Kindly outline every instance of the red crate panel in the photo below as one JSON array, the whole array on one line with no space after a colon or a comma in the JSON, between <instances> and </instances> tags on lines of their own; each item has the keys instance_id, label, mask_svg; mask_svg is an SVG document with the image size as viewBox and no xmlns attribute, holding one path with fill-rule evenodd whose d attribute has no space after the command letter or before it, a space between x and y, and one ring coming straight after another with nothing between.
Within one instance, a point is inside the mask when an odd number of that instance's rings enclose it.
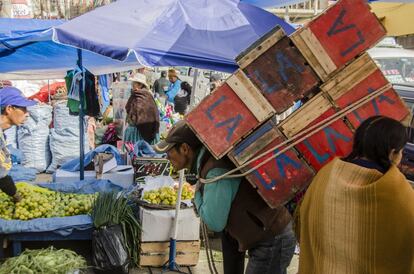
<instances>
[{"instance_id":1,"label":"red crate panel","mask_svg":"<svg viewBox=\"0 0 414 274\"><path fill-rule=\"evenodd\" d=\"M254 128L258 126L259 122L246 106L227 84L222 84L214 93L207 97L192 111L185 117L188 123L206 145L212 154L217 158L221 157L238 141L245 135Z\"/></svg>"},{"instance_id":2,"label":"red crate panel","mask_svg":"<svg viewBox=\"0 0 414 274\"><path fill-rule=\"evenodd\" d=\"M389 83L380 70L378 69L362 81L352 88L334 102L341 108L344 108L360 99L369 94L369 91L374 91L379 89L385 86Z\"/></svg>"},{"instance_id":3,"label":"red crate panel","mask_svg":"<svg viewBox=\"0 0 414 274\"><path fill-rule=\"evenodd\" d=\"M335 157L342 157L347 155L352 151L353 133L347 125L342 120L338 120L327 127L309 137L304 141L296 145L297 150L302 153L304 157L314 169L318 170ZM317 124L316 123L321 121L334 114L334 110L332 109L326 112L309 125Z\"/></svg>"},{"instance_id":4,"label":"red crate panel","mask_svg":"<svg viewBox=\"0 0 414 274\"><path fill-rule=\"evenodd\" d=\"M353 126L356 128L365 120L370 117L377 115L381 115L389 117L401 121L405 119L410 113L409 111L396 92L391 88L389 90L375 98L366 104L361 107L357 109L347 116Z\"/></svg>"},{"instance_id":5,"label":"red crate panel","mask_svg":"<svg viewBox=\"0 0 414 274\"><path fill-rule=\"evenodd\" d=\"M305 188L310 182L314 174L308 166L301 160L298 157L294 150L289 150L273 159L247 176L247 179L258 188L258 192L270 207L274 208L284 204L294 197L297 192ZM282 146L281 148L270 153L249 165L247 169L249 169L259 164L272 155L284 148ZM284 141L283 137L279 137L257 154L258 155Z\"/></svg>"},{"instance_id":6,"label":"red crate panel","mask_svg":"<svg viewBox=\"0 0 414 274\"><path fill-rule=\"evenodd\" d=\"M265 97L272 105L277 113L281 113L291 106L297 100L301 98L317 86L319 80L317 76L310 67L306 65L306 61L297 48L292 45L289 38L285 37L274 45L245 68L243 70L253 83L258 87Z\"/></svg>"},{"instance_id":7,"label":"red crate panel","mask_svg":"<svg viewBox=\"0 0 414 274\"><path fill-rule=\"evenodd\" d=\"M342 0L330 8L322 15L310 22L309 27L321 44L337 67L341 67L367 49L375 45L386 33L384 29L374 14L371 12L366 0Z\"/></svg>"}]
</instances>

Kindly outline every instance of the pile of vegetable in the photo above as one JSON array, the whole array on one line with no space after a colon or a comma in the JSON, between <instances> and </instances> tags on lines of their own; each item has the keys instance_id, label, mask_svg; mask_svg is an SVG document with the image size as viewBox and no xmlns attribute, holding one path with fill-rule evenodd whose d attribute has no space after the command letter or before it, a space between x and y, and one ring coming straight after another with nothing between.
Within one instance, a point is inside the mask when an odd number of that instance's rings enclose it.
<instances>
[{"instance_id":1,"label":"pile of vegetable","mask_svg":"<svg viewBox=\"0 0 414 274\"><path fill-rule=\"evenodd\" d=\"M178 189L169 186L165 186L155 190L150 190L143 193L142 199L147 202L153 204L171 205L175 205L178 195ZM194 192L190 184L186 183L183 186L181 197L182 200L191 200L194 196Z\"/></svg>"},{"instance_id":2,"label":"pile of vegetable","mask_svg":"<svg viewBox=\"0 0 414 274\"><path fill-rule=\"evenodd\" d=\"M26 250L19 256L7 259L0 267L0 274L15 274L20 273L24 274L47 273L65 274L72 273L77 270L84 269L87 267L85 259L81 256L72 251L63 249L58 250L51 247L50 248L37 250Z\"/></svg>"},{"instance_id":3,"label":"pile of vegetable","mask_svg":"<svg viewBox=\"0 0 414 274\"><path fill-rule=\"evenodd\" d=\"M57 217L72 216L82 214L87 214L91 211L93 203L96 197L96 194L69 194L52 191L41 187L22 182L16 184L16 188L22 199L20 202L14 203L11 198L0 190L0 218L8 220L14 219L23 220L28 220L36 218L44 218Z\"/></svg>"},{"instance_id":4,"label":"pile of vegetable","mask_svg":"<svg viewBox=\"0 0 414 274\"><path fill-rule=\"evenodd\" d=\"M141 232L141 228L134 214L132 206L124 196L120 193L100 193L95 202L91 214L95 229L104 229L109 226L120 225L122 228L124 244L133 263L133 264L138 265L139 255L139 239ZM117 252L109 250L108 249L108 253Z\"/></svg>"}]
</instances>

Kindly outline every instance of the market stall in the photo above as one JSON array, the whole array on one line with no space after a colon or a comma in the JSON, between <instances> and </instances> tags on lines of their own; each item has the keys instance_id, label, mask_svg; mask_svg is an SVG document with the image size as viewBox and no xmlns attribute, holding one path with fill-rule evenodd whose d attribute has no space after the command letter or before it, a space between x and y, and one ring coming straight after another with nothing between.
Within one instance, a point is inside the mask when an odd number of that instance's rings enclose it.
<instances>
[{"instance_id":1,"label":"market stall","mask_svg":"<svg viewBox=\"0 0 414 274\"><path fill-rule=\"evenodd\" d=\"M50 39L50 29L43 29L38 32L31 29L31 33L15 34L7 38L8 46L2 49L0 72L4 77L9 79L14 77L26 79L44 77L62 77L67 71L75 67L81 71L85 67L94 74L98 74L122 70L141 64L149 65L150 60L158 60L153 65L190 65L196 67L214 68L225 71L233 71L236 67L233 59L243 47L248 45L277 24L284 23L276 17L261 10L247 5L227 3L219 7L227 7L220 16L224 20L227 14L231 14L240 7L236 17L232 17L234 22L225 28L219 24L214 24L214 28L201 31L178 29L174 32L163 30L167 39L171 38L168 43L156 43L152 40L145 41L155 46L159 44L163 46L174 44L181 49L177 51L177 47L153 49L154 56L141 49L133 55L122 57L123 62L111 60L105 57L94 59L97 55L87 51L82 51L54 43ZM199 221L188 202L179 216L180 199L190 199L192 191L186 186L182 189L183 177L179 180L178 187L168 175L169 181L167 185L157 186L156 179L138 180L141 184L133 187L132 192L141 209L140 220L142 228L141 235L146 240L140 249L133 251L129 249L118 254L127 254L136 261L137 250L143 258L144 265L152 266L158 265L168 257L171 267L175 267L175 256L170 251L177 251L177 262L186 265L194 265L198 262L199 242L199 237L198 233ZM162 169L158 159L149 164L136 157L133 161L135 166L134 173L144 175L166 175L168 168ZM166 218L171 220L172 215L175 221L170 223L173 228L167 227L161 232L147 234L154 222L163 222ZM94 218L96 233L105 233L100 229L103 224L114 222L114 220L109 220L98 222L95 213ZM85 164L88 160L89 155L84 156L81 148L80 164L72 169L76 172L78 167L82 171ZM98 11L113 13L113 7L123 3L132 4L127 1L120 1ZM213 56L216 47L229 48L225 55ZM75 189L68 187L70 182L52 184L64 187L66 192L74 193ZM177 241L177 248L165 250L171 237ZM190 54L185 54L188 50L189 42L196 42L189 38L196 34L199 38L196 44L191 46ZM215 22L217 18L211 13L205 13L212 18L204 18L204 22L208 21ZM17 251L19 243L24 238L13 235ZM193 224L186 229L180 223L184 221ZM132 10L129 5L124 5L122 13ZM119 266L124 266L125 258L118 258ZM93 176L102 176L105 172L93 172ZM100 258L95 264L111 261ZM103 45L103 48L120 48L112 45ZM202 20L197 20L195 26L207 26L201 24ZM164 193L159 192L162 187L168 195L167 200ZM79 125L83 125L83 118L81 113ZM99 216L104 216L106 211L102 210ZM136 26L132 24L129 28L136 30ZM152 166L157 167L152 171L147 169ZM106 199L104 195L99 195L99 199ZM183 26L189 22L182 22L178 25ZM153 247L157 247L155 253L151 251ZM117 199L108 197L109 202ZM146 8L156 10L152 5ZM178 16L177 21L186 18ZM215 34L214 40L208 40L214 36L209 34ZM117 41L112 36L109 41ZM224 38L228 38L227 42L222 43ZM138 52L144 53L138 58ZM151 186L153 190L144 190ZM291 29L286 24L287 32ZM210 41L202 42L202 38ZM31 221L22 220L27 224ZM230 49L228 42L232 41ZM87 19L91 23L95 20ZM102 188L97 192L104 192ZM106 204L102 200L98 203ZM147 51L150 45L146 44ZM95 245L96 251L100 248ZM82 16L77 19L84 20ZM132 240L139 238L134 236ZM129 17L124 14L123 18ZM113 231L109 233L120 233ZM142 33L147 32L146 28ZM73 234L74 236L85 237ZM45 232L50 230L36 232Z\"/></svg>"}]
</instances>

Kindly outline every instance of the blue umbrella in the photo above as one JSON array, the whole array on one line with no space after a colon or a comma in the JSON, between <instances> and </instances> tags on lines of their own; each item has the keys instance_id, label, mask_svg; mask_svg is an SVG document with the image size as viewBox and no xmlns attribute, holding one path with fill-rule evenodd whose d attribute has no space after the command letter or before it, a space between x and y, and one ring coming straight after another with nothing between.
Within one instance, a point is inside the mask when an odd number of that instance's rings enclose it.
<instances>
[{"instance_id":1,"label":"blue umbrella","mask_svg":"<svg viewBox=\"0 0 414 274\"><path fill-rule=\"evenodd\" d=\"M64 20L13 19L7 18L0 18L0 79L48 79L63 78L68 70L72 70L75 66L78 58L77 49L56 43L52 41L52 27L62 24ZM104 74L112 72L128 70L142 66L134 58L123 62L90 52L83 52L83 65L89 70L96 75Z\"/></svg>"},{"instance_id":2,"label":"blue umbrella","mask_svg":"<svg viewBox=\"0 0 414 274\"><path fill-rule=\"evenodd\" d=\"M295 29L273 14L251 5L234 0L120 0L106 6L99 8L54 28L54 41L104 55L114 59L124 61L133 56L142 64L148 66L188 66L231 72L238 68L234 61L237 55L262 36L279 24L289 35Z\"/></svg>"}]
</instances>

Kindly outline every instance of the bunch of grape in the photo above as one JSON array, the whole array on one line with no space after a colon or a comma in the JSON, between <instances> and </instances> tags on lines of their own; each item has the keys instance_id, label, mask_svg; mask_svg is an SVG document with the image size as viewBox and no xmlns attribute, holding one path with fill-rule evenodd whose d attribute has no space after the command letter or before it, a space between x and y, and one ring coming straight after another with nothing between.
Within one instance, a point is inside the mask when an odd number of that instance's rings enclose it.
<instances>
[{"instance_id":1,"label":"bunch of grape","mask_svg":"<svg viewBox=\"0 0 414 274\"><path fill-rule=\"evenodd\" d=\"M178 195L178 189L172 187L166 186L156 190L152 190L144 192L142 199L152 204L173 205L175 206ZM193 198L194 197L194 193L191 187L192 186L187 183L186 182L183 186L181 198L183 200L189 200Z\"/></svg>"},{"instance_id":2,"label":"bunch of grape","mask_svg":"<svg viewBox=\"0 0 414 274\"><path fill-rule=\"evenodd\" d=\"M94 194L89 195L83 194L66 194L53 191L40 187L25 183L16 183L17 192L21 195L21 201L14 203L11 198L4 193L0 191L0 218L8 220L13 219L24 220L28 220L36 218L45 218L70 216L89 213L92 207L96 195Z\"/></svg>"},{"instance_id":3,"label":"bunch of grape","mask_svg":"<svg viewBox=\"0 0 414 274\"><path fill-rule=\"evenodd\" d=\"M5 192L0 191L0 218L8 220L11 220L13 217L14 207L14 203L11 197L4 193Z\"/></svg>"}]
</instances>

